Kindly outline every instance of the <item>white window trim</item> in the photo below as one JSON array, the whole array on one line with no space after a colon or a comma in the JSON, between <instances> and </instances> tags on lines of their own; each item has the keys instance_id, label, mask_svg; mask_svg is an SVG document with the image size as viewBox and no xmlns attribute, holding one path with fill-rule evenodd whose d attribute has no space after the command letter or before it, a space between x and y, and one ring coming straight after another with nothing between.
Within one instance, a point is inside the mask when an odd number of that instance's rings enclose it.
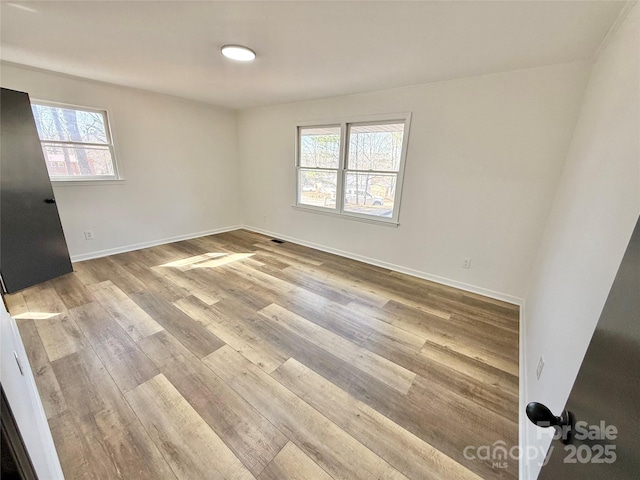
<instances>
[{"instance_id":1,"label":"white window trim","mask_svg":"<svg viewBox=\"0 0 640 480\"><path fill-rule=\"evenodd\" d=\"M402 113L373 115L343 118L339 120L334 119L315 121L295 122L295 143L294 166L295 183L294 202L292 206L295 210L305 211L369 223L398 227L401 203L411 118L411 111ZM382 172L397 175L396 190L393 213L391 218L380 217L370 215L344 211L344 184L347 170L348 126L353 124L380 123L390 123L395 121L400 121L404 123L403 141L399 168L397 172ZM340 126L340 152L336 193L336 208L333 209L299 203L300 184L299 170L308 167L299 167L300 157L300 138L299 134L300 128L319 127L330 127ZM337 169L323 169L334 171Z\"/></svg>"},{"instance_id":2,"label":"white window trim","mask_svg":"<svg viewBox=\"0 0 640 480\"><path fill-rule=\"evenodd\" d=\"M41 145L48 144L59 144L82 145L108 147L110 152L114 171L114 175L86 176L59 176L53 177L49 176L51 182L62 186L99 185L119 184L124 182L120 166L118 163L115 146L115 142L107 109L101 108L90 107L38 99L30 99L32 104L92 112L99 113L104 116L105 124L105 133L109 143L105 144L98 144L81 142L59 141L40 140Z\"/></svg>"},{"instance_id":3,"label":"white window trim","mask_svg":"<svg viewBox=\"0 0 640 480\"><path fill-rule=\"evenodd\" d=\"M62 180L52 181L52 185L54 188L61 187L69 187L92 186L100 186L117 185L121 185L125 183L125 179L106 179L101 178L93 180Z\"/></svg>"}]
</instances>

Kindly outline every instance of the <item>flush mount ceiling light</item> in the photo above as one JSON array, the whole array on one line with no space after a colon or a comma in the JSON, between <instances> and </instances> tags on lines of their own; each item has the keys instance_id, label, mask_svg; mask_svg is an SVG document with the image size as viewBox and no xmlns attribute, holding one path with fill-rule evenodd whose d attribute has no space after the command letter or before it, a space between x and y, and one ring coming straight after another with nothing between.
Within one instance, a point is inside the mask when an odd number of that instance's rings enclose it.
<instances>
[{"instance_id":1,"label":"flush mount ceiling light","mask_svg":"<svg viewBox=\"0 0 640 480\"><path fill-rule=\"evenodd\" d=\"M254 60L256 56L254 51L246 47L238 45L226 45L221 48L221 53L226 57L235 60L244 62L248 62Z\"/></svg>"}]
</instances>

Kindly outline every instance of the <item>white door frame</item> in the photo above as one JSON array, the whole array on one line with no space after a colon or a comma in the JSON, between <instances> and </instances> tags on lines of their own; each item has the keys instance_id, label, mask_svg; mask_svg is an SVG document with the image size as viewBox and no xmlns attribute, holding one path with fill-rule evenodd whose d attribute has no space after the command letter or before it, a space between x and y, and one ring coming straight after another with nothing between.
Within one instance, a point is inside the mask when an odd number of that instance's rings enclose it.
<instances>
[{"instance_id":1,"label":"white door frame","mask_svg":"<svg viewBox=\"0 0 640 480\"><path fill-rule=\"evenodd\" d=\"M24 443L38 478L50 480L65 480L60 464L43 406L39 396L33 375L15 320L7 313L4 303L0 301L0 319L1 371L0 380Z\"/></svg>"}]
</instances>

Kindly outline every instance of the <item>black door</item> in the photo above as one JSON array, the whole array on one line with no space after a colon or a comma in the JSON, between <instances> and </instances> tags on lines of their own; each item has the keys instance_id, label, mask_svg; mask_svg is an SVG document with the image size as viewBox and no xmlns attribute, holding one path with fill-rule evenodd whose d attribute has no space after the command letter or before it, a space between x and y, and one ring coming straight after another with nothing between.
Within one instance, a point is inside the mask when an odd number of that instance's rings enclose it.
<instances>
[{"instance_id":1,"label":"black door","mask_svg":"<svg viewBox=\"0 0 640 480\"><path fill-rule=\"evenodd\" d=\"M11 293L73 271L69 255L33 115L28 94L2 88L0 102L0 273L5 291Z\"/></svg>"},{"instance_id":2,"label":"black door","mask_svg":"<svg viewBox=\"0 0 640 480\"><path fill-rule=\"evenodd\" d=\"M4 480L38 480L30 458L23 441L14 417L5 395L4 389L0 386L1 396L0 422L1 426L1 446L0 450L1 462L1 470L0 477Z\"/></svg>"},{"instance_id":3,"label":"black door","mask_svg":"<svg viewBox=\"0 0 640 480\"><path fill-rule=\"evenodd\" d=\"M573 430L578 438L565 447L557 440L553 441L548 464L542 468L539 479L614 479L619 480L639 478L640 471L640 230L640 220L636 226L612 287L567 403L566 408L574 414L577 427Z\"/></svg>"}]
</instances>

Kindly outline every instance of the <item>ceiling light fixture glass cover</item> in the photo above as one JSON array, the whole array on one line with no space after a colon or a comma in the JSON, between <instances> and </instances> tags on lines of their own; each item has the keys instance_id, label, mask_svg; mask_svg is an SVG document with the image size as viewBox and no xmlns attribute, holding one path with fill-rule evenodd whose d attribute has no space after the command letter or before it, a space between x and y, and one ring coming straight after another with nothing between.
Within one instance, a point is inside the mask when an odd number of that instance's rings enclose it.
<instances>
[{"instance_id":1,"label":"ceiling light fixture glass cover","mask_svg":"<svg viewBox=\"0 0 640 480\"><path fill-rule=\"evenodd\" d=\"M221 48L222 54L226 57L234 60L246 62L251 61L255 59L256 55L254 51L246 47L238 45L226 45Z\"/></svg>"}]
</instances>

